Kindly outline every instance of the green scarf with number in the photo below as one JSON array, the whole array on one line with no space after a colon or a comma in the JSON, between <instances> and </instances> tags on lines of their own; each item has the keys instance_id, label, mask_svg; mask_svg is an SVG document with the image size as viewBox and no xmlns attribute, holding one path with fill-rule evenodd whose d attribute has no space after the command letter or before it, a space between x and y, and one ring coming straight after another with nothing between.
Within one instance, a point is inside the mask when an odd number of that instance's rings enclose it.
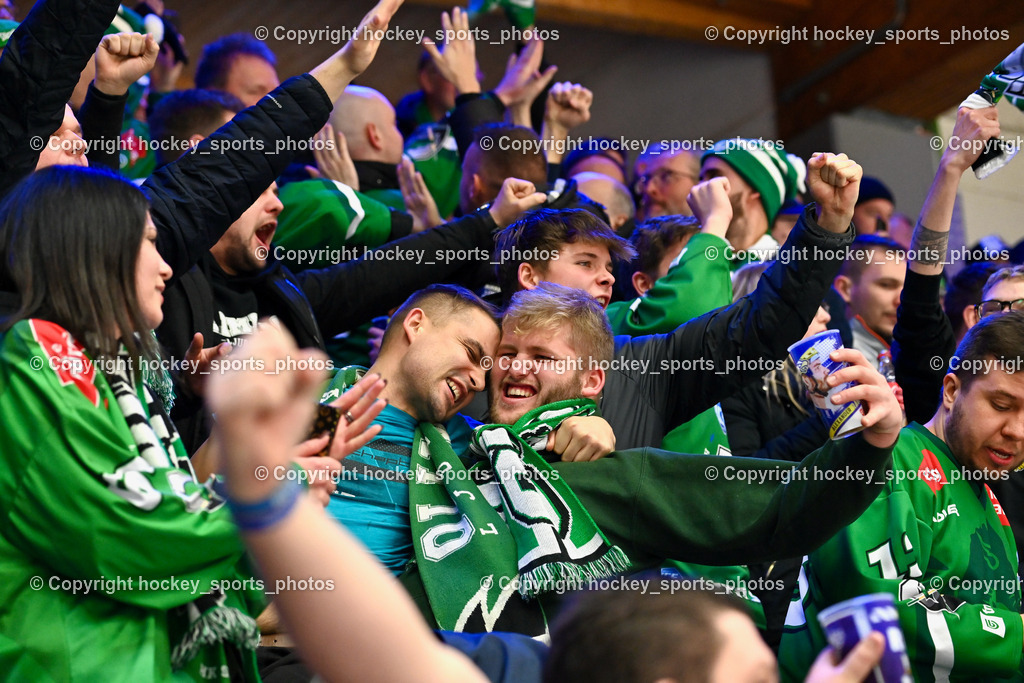
<instances>
[{"instance_id":1,"label":"green scarf with number","mask_svg":"<svg viewBox=\"0 0 1024 683\"><path fill-rule=\"evenodd\" d=\"M457 631L507 630L539 636L547 631L541 597L548 593L582 589L588 582L624 571L631 564L622 549L610 545L570 488L537 452L566 417L594 415L597 406L590 400L565 400L530 411L513 425L484 425L476 429L470 450L482 459L467 469L452 449L446 433L438 425L420 424L413 442L409 496L412 537L419 570L435 618L441 629Z\"/></svg>"}]
</instances>

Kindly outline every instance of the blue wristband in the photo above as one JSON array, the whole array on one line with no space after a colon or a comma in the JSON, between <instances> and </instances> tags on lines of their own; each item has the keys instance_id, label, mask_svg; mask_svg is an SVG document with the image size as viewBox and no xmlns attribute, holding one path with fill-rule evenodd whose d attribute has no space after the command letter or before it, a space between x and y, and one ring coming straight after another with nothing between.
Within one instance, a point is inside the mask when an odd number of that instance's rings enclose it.
<instances>
[{"instance_id":1,"label":"blue wristband","mask_svg":"<svg viewBox=\"0 0 1024 683\"><path fill-rule=\"evenodd\" d=\"M287 478L276 487L270 496L261 501L250 503L242 503L227 497L227 504L233 515L237 526L244 531L261 531L283 520L294 507L302 495L305 489L296 479Z\"/></svg>"}]
</instances>

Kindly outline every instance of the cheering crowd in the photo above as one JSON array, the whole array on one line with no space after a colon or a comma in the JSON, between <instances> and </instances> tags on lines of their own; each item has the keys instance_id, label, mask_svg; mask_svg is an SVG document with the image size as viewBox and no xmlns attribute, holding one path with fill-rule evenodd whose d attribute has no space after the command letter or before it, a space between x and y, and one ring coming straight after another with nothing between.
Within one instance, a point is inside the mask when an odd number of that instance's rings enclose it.
<instances>
[{"instance_id":1,"label":"cheering crowd","mask_svg":"<svg viewBox=\"0 0 1024 683\"><path fill-rule=\"evenodd\" d=\"M157 0L130 9L110 0L37 0L20 24L0 0L0 506L0 669L9 680L364 681L860 681L889 649L905 647L915 681L1021 680L1024 633L1017 559L1024 529L1024 398L1024 269L1019 248L985 253L954 274L945 269L958 184L1000 129L995 106L961 107L947 146L918 220L899 214L889 188L839 151L800 159L772 140L662 141L634 158L613 136L573 146L571 132L589 120L595 95L582 84L556 81L538 36L523 42L492 91L482 87L469 13L458 7L440 17L445 42L426 42L416 71L420 89L396 103L353 80L368 71L401 0L379 0L340 50L306 73L281 81L272 49L249 34L228 35L201 49L192 90L176 90L187 56L174 13ZM866 636L846 655L830 647L816 616L835 603L874 592L893 595L903 637ZM840 369L811 380L787 349L828 329L844 341L829 357ZM821 408L860 402L862 429L840 439Z\"/></svg>"}]
</instances>

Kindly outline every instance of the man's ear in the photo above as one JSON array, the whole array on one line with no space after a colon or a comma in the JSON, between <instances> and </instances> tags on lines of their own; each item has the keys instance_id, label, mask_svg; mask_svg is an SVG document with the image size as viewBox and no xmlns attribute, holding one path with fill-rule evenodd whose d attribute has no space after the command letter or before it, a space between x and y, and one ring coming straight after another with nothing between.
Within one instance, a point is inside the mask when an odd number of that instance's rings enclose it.
<instances>
[{"instance_id":1,"label":"man's ear","mask_svg":"<svg viewBox=\"0 0 1024 683\"><path fill-rule=\"evenodd\" d=\"M603 389L605 382L605 372L603 368L593 368L584 371L581 393L581 397L596 399L600 394Z\"/></svg>"},{"instance_id":2,"label":"man's ear","mask_svg":"<svg viewBox=\"0 0 1024 683\"><path fill-rule=\"evenodd\" d=\"M954 403L956 399L959 395L963 388L960 379L953 373L948 373L943 377L942 400L942 405L947 411L951 411Z\"/></svg>"},{"instance_id":3,"label":"man's ear","mask_svg":"<svg viewBox=\"0 0 1024 683\"><path fill-rule=\"evenodd\" d=\"M406 316L402 324L403 332L408 343L411 344L418 335L426 329L429 324L429 320L426 316L425 312L420 308L413 308Z\"/></svg>"},{"instance_id":4,"label":"man's ear","mask_svg":"<svg viewBox=\"0 0 1024 683\"><path fill-rule=\"evenodd\" d=\"M539 270L528 262L524 262L519 265L517 273L517 277L520 288L529 290L535 288L542 280Z\"/></svg>"},{"instance_id":5,"label":"man's ear","mask_svg":"<svg viewBox=\"0 0 1024 683\"><path fill-rule=\"evenodd\" d=\"M761 193L753 191L747 195L745 200L747 209L751 209L756 206L757 207L761 207Z\"/></svg>"},{"instance_id":6,"label":"man's ear","mask_svg":"<svg viewBox=\"0 0 1024 683\"><path fill-rule=\"evenodd\" d=\"M471 199L474 206L479 207L489 202L486 191L486 184L480 176L479 174L474 173L472 176L472 184Z\"/></svg>"},{"instance_id":7,"label":"man's ear","mask_svg":"<svg viewBox=\"0 0 1024 683\"><path fill-rule=\"evenodd\" d=\"M648 275L640 271L635 271L631 280L636 293L640 296L644 296L648 290L652 288L654 283L653 279Z\"/></svg>"},{"instance_id":8,"label":"man's ear","mask_svg":"<svg viewBox=\"0 0 1024 683\"><path fill-rule=\"evenodd\" d=\"M369 121L365 127L367 141L374 150L381 150L383 147L383 142L381 133L375 123Z\"/></svg>"},{"instance_id":9,"label":"man's ear","mask_svg":"<svg viewBox=\"0 0 1024 683\"><path fill-rule=\"evenodd\" d=\"M849 305L851 301L852 284L853 284L851 277L843 275L839 275L834 279L833 286L834 288L844 301Z\"/></svg>"},{"instance_id":10,"label":"man's ear","mask_svg":"<svg viewBox=\"0 0 1024 683\"><path fill-rule=\"evenodd\" d=\"M980 321L979 315L974 305L966 305L962 311L962 318L965 325L965 329L969 330Z\"/></svg>"}]
</instances>

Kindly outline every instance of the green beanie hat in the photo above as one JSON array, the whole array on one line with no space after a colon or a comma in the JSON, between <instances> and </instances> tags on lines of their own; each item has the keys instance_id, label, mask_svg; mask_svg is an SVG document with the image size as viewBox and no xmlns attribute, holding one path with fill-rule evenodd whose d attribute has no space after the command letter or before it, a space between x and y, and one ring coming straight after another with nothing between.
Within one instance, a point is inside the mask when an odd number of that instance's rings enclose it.
<instances>
[{"instance_id":1,"label":"green beanie hat","mask_svg":"<svg viewBox=\"0 0 1024 683\"><path fill-rule=\"evenodd\" d=\"M701 156L701 163L710 156L718 157L731 166L760 196L769 224L773 222L781 207L799 192L805 192L806 166L800 158L786 153L781 146L768 141L738 138L717 141L713 147Z\"/></svg>"}]
</instances>

